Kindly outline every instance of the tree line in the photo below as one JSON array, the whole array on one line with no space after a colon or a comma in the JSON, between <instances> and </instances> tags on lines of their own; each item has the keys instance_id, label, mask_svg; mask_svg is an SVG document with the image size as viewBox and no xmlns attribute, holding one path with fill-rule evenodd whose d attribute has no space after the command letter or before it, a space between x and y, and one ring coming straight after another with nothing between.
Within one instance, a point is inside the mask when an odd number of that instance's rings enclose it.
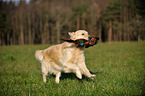
<instances>
[{"instance_id":1,"label":"tree line","mask_svg":"<svg viewBox=\"0 0 145 96\"><path fill-rule=\"evenodd\" d=\"M91 36L100 36L100 41L104 42L121 41L140 41L145 40L145 4L143 0L32 0L28 3L25 2L25 0L21 0L17 5L12 1L7 2L2 0L0 0L0 45L17 45L22 44L20 45L27 44L51 44L58 43L62 42L60 38L69 38L68 32L72 32L81 29L88 31Z\"/></svg>"}]
</instances>

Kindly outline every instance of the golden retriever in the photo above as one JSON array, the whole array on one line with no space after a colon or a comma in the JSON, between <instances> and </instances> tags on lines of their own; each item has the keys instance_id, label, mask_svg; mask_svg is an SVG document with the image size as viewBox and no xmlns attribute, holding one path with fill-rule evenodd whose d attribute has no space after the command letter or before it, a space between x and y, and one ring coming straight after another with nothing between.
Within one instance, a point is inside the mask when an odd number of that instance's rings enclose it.
<instances>
[{"instance_id":1,"label":"golden retriever","mask_svg":"<svg viewBox=\"0 0 145 96\"><path fill-rule=\"evenodd\" d=\"M48 73L52 73L56 75L56 80L55 78L56 83L59 83L59 79L61 75L61 72L68 73L72 72L76 74L76 76L80 79L82 79L82 74L90 78L91 77L95 77L96 75L90 73L85 64L84 49L84 47L77 47L73 44L75 43L64 42L64 43L56 45L54 45L46 49L42 50L37 50L35 54L36 59L40 61L41 62L41 66L43 75L43 81L46 82L46 77ZM70 38L72 40L83 39L88 40L89 38L88 32L84 30L79 30L75 32L69 32Z\"/></svg>"}]
</instances>

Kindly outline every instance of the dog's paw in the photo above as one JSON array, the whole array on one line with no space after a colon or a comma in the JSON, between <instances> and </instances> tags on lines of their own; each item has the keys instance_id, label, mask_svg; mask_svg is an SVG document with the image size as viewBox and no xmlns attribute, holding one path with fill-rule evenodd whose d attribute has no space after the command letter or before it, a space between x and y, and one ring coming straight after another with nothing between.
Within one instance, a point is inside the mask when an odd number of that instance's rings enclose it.
<instances>
[{"instance_id":1,"label":"dog's paw","mask_svg":"<svg viewBox=\"0 0 145 96\"><path fill-rule=\"evenodd\" d=\"M91 74L91 77L89 78L93 79L95 78L93 77L97 76L95 74Z\"/></svg>"},{"instance_id":2,"label":"dog's paw","mask_svg":"<svg viewBox=\"0 0 145 96\"><path fill-rule=\"evenodd\" d=\"M46 78L43 78L44 83L46 83Z\"/></svg>"},{"instance_id":3,"label":"dog's paw","mask_svg":"<svg viewBox=\"0 0 145 96\"><path fill-rule=\"evenodd\" d=\"M78 72L76 75L79 79L82 79L82 74Z\"/></svg>"},{"instance_id":4,"label":"dog's paw","mask_svg":"<svg viewBox=\"0 0 145 96\"><path fill-rule=\"evenodd\" d=\"M91 77L96 77L96 75L95 74L91 74Z\"/></svg>"},{"instance_id":5,"label":"dog's paw","mask_svg":"<svg viewBox=\"0 0 145 96\"><path fill-rule=\"evenodd\" d=\"M45 84L46 82L46 75L43 74L43 80Z\"/></svg>"},{"instance_id":6,"label":"dog's paw","mask_svg":"<svg viewBox=\"0 0 145 96\"><path fill-rule=\"evenodd\" d=\"M59 79L56 79L55 81L58 85L59 83Z\"/></svg>"},{"instance_id":7,"label":"dog's paw","mask_svg":"<svg viewBox=\"0 0 145 96\"><path fill-rule=\"evenodd\" d=\"M95 74L91 74L89 77L89 78L94 79L94 78L96 75Z\"/></svg>"},{"instance_id":8,"label":"dog's paw","mask_svg":"<svg viewBox=\"0 0 145 96\"><path fill-rule=\"evenodd\" d=\"M59 84L59 81L56 81L57 84Z\"/></svg>"}]
</instances>

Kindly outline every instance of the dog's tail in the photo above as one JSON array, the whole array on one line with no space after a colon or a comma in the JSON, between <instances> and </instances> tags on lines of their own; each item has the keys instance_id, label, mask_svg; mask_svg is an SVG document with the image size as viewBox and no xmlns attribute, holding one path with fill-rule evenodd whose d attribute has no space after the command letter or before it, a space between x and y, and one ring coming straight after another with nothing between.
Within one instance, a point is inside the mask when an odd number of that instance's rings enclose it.
<instances>
[{"instance_id":1,"label":"dog's tail","mask_svg":"<svg viewBox=\"0 0 145 96\"><path fill-rule=\"evenodd\" d=\"M42 62L43 56L43 50L36 50L35 54L35 58L39 61Z\"/></svg>"}]
</instances>

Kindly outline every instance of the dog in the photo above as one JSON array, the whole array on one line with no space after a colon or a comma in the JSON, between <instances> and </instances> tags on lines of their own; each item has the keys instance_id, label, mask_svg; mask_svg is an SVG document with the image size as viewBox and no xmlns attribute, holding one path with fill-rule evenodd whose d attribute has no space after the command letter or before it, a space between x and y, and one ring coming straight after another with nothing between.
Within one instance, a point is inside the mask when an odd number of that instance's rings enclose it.
<instances>
[{"instance_id":1,"label":"dog","mask_svg":"<svg viewBox=\"0 0 145 96\"><path fill-rule=\"evenodd\" d=\"M66 42L64 42L64 43L56 45L51 46L46 49L42 50L36 50L35 54L35 58L42 63L41 64L41 65L43 77L43 81L46 82L46 77L48 73L56 75L55 82L58 83L59 83L62 70L65 73L71 73L71 72L75 73L78 78L81 79L82 79L82 75L84 75L88 77L93 79L96 75L95 74L91 74L87 68L85 62L84 49L86 48L82 47L76 47L74 43ZM70 34L70 39L73 40L82 39L89 40L89 36L87 31L83 30L79 30L75 32L68 32L69 36Z\"/></svg>"}]
</instances>

